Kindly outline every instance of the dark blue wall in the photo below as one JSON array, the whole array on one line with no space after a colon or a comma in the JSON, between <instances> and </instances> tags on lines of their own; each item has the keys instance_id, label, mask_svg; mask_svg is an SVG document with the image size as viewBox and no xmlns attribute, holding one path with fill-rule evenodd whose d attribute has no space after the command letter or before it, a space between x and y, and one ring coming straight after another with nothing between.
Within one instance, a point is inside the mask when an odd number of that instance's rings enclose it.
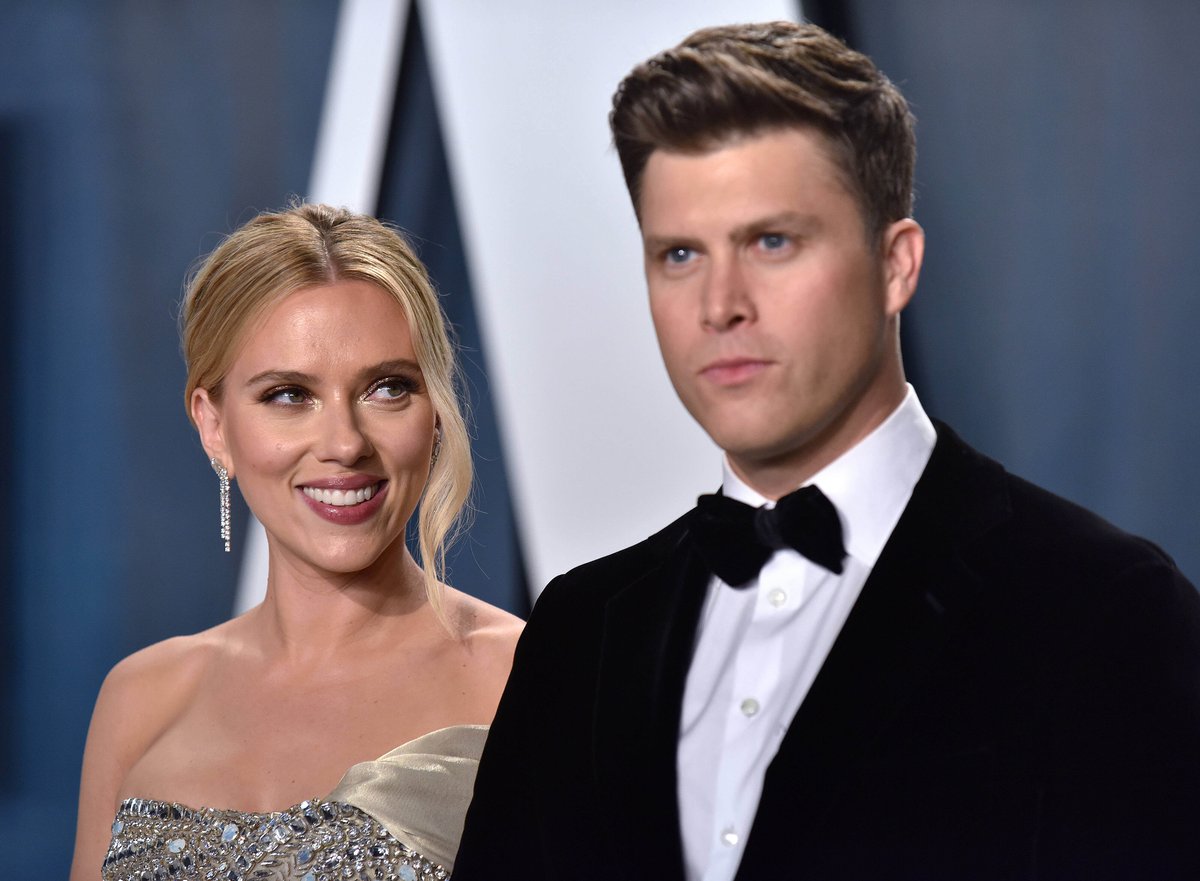
<instances>
[{"instance_id":1,"label":"dark blue wall","mask_svg":"<svg viewBox=\"0 0 1200 881\"><path fill-rule=\"evenodd\" d=\"M904 90L919 117L918 218L928 233L927 262L920 289L905 321L906 347L925 406L1014 470L1164 545L1194 582L1200 575L1200 357L1193 342L1200 323L1200 250L1195 241L1200 222L1200 2L1077 0L960 3L956 0L910 0L904 3L849 2L851 36Z\"/></svg>"},{"instance_id":2,"label":"dark blue wall","mask_svg":"<svg viewBox=\"0 0 1200 881\"><path fill-rule=\"evenodd\" d=\"M0 344L3 368L5 496L2 600L5 644L0 771L0 844L8 877L65 878L71 853L80 756L92 703L103 675L122 655L166 636L198 630L226 618L232 606L237 562L219 551L215 480L184 413L175 315L185 268L254 209L276 207L307 185L337 6L332 2L221 0L207 3L10 0L0 10Z\"/></svg>"}]
</instances>

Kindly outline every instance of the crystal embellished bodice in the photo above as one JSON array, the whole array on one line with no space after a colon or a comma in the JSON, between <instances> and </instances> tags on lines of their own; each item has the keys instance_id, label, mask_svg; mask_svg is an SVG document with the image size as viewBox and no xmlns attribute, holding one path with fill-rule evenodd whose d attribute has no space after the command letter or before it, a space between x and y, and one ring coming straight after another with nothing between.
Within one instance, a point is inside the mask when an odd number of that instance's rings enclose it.
<instances>
[{"instance_id":1,"label":"crystal embellished bodice","mask_svg":"<svg viewBox=\"0 0 1200 881\"><path fill-rule=\"evenodd\" d=\"M166 881L170 879L212 879L228 881L440 881L448 877L447 870L400 843L387 829L355 806L332 801L306 801L284 812L254 813L211 809L193 809L179 805L143 799L128 799L121 806L113 826L113 838L102 869L102 881Z\"/></svg>"},{"instance_id":2,"label":"crystal embellished bodice","mask_svg":"<svg viewBox=\"0 0 1200 881\"><path fill-rule=\"evenodd\" d=\"M442 881L450 875L487 730L486 726L459 725L435 731L401 745L378 759L352 766L328 797L303 802L285 811L266 813L191 807L135 797L122 802L112 828L113 837L101 871L102 881L363 881Z\"/></svg>"}]
</instances>

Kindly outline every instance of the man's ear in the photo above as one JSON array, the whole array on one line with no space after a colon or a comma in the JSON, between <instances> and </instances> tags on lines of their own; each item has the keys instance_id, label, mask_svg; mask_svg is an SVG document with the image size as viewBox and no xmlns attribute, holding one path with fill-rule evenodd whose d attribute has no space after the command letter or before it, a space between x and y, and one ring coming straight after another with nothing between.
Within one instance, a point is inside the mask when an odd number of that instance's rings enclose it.
<instances>
[{"instance_id":1,"label":"man's ear","mask_svg":"<svg viewBox=\"0 0 1200 881\"><path fill-rule=\"evenodd\" d=\"M196 388L192 394L190 404L192 418L199 432L201 443L210 458L214 458L226 468L230 477L234 477L234 469L227 450L223 432L224 428L221 409L206 388Z\"/></svg>"},{"instance_id":2,"label":"man's ear","mask_svg":"<svg viewBox=\"0 0 1200 881\"><path fill-rule=\"evenodd\" d=\"M882 234L881 248L886 296L885 308L889 316L896 316L906 307L916 290L923 260L925 239L923 229L913 218L904 218L889 225Z\"/></svg>"}]
</instances>

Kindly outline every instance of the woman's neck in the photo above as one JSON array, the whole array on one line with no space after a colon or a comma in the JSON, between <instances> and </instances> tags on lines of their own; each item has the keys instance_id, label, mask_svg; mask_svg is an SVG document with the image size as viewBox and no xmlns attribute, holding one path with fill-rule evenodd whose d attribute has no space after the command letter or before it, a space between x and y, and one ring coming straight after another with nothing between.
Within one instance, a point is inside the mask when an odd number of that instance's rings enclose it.
<instances>
[{"instance_id":1,"label":"woman's neck","mask_svg":"<svg viewBox=\"0 0 1200 881\"><path fill-rule=\"evenodd\" d=\"M423 571L403 546L399 552L381 560L366 571L352 574L317 572L271 549L265 601L245 616L265 656L281 663L305 665L339 657L344 661L347 651L370 650L377 642L391 643L425 627L433 617L427 601Z\"/></svg>"}]
</instances>

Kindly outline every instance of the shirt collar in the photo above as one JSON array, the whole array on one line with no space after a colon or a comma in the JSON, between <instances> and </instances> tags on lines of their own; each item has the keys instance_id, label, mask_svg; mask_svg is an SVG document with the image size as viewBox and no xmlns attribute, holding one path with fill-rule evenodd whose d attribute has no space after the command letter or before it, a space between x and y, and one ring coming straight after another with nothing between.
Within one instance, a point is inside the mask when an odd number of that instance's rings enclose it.
<instances>
[{"instance_id":1,"label":"shirt collar","mask_svg":"<svg viewBox=\"0 0 1200 881\"><path fill-rule=\"evenodd\" d=\"M873 567L904 509L936 443L936 431L922 407L912 386L908 385L905 397L895 410L867 436L816 474L808 483L817 485L838 510L843 530L843 540L849 555ZM725 495L755 507L774 504L742 481L733 471L726 456L723 465L723 491Z\"/></svg>"}]
</instances>

